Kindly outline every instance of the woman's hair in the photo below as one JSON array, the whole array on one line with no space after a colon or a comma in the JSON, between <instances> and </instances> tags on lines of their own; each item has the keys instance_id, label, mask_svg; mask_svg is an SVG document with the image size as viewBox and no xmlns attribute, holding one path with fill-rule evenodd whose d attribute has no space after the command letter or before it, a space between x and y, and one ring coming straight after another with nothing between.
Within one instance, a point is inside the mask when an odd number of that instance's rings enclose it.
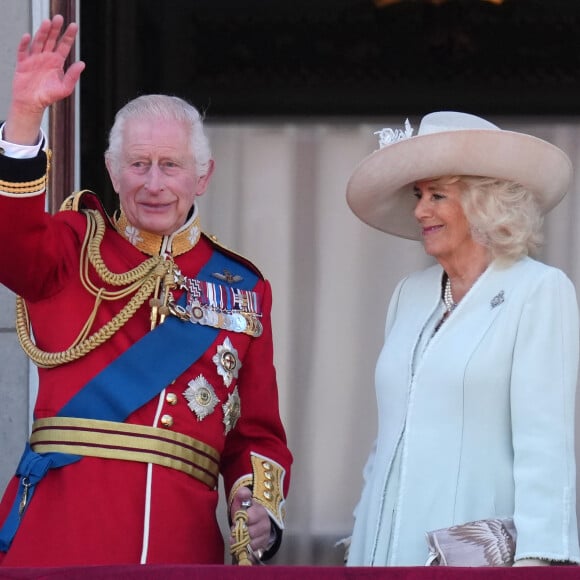
<instances>
[{"instance_id":1,"label":"woman's hair","mask_svg":"<svg viewBox=\"0 0 580 580\"><path fill-rule=\"evenodd\" d=\"M493 257L511 263L526 255L533 254L543 242L542 228L543 217L540 207L533 193L518 183L495 178L466 176L461 176L456 179L462 189L461 203L467 219L471 227L473 239L489 248Z\"/></svg>"},{"instance_id":2,"label":"woman's hair","mask_svg":"<svg viewBox=\"0 0 580 580\"><path fill-rule=\"evenodd\" d=\"M207 137L204 131L203 120L198 110L184 100L174 96L153 94L141 96L129 102L117 112L114 122L109 134L109 146L105 153L106 159L110 162L113 172L119 172L123 143L123 129L126 122L133 119L154 119L160 122L167 120L174 120L184 124L189 129L191 141L191 152L194 157L197 171L201 175L206 175L211 158L211 151Z\"/></svg>"}]
</instances>

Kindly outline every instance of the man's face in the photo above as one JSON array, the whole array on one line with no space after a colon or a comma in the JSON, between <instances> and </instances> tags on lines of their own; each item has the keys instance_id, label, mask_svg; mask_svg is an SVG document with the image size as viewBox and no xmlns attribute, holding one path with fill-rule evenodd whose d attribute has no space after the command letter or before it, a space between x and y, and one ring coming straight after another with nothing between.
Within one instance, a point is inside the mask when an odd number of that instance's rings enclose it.
<instances>
[{"instance_id":1,"label":"man's face","mask_svg":"<svg viewBox=\"0 0 580 580\"><path fill-rule=\"evenodd\" d=\"M107 165L113 186L120 199L120 205L128 220L136 228L160 235L170 235L180 228L185 222L196 196L204 194L214 167L211 163L207 175L201 176L197 173L194 155L190 148L190 140L188 131L184 125L175 120L143 119L128 119L123 128L123 146L117 173L108 161Z\"/></svg>"}]
</instances>

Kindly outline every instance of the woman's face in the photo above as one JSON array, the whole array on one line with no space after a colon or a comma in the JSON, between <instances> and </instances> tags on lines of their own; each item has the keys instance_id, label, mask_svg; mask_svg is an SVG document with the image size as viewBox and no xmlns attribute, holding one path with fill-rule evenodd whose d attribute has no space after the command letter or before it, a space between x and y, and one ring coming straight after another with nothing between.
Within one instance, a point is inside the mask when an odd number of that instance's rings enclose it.
<instances>
[{"instance_id":1,"label":"woman's face","mask_svg":"<svg viewBox=\"0 0 580 580\"><path fill-rule=\"evenodd\" d=\"M417 200L414 214L421 227L425 252L438 260L448 260L470 252L476 244L471 235L471 230L460 201L462 193L459 182L447 183L443 180L426 180L415 183L414 189Z\"/></svg>"}]
</instances>

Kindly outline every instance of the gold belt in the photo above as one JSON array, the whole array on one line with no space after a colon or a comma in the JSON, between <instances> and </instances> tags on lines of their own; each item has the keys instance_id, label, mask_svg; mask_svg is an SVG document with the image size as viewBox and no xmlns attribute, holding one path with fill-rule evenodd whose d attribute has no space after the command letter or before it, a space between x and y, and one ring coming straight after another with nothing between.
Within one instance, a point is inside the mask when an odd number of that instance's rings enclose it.
<instances>
[{"instance_id":1,"label":"gold belt","mask_svg":"<svg viewBox=\"0 0 580 580\"><path fill-rule=\"evenodd\" d=\"M33 450L38 453L56 452L112 459L152 463L181 471L197 479L213 490L217 485L220 455L213 447L186 435L153 427L108 421L62 417L51 417L37 420L33 423L30 443Z\"/></svg>"}]
</instances>

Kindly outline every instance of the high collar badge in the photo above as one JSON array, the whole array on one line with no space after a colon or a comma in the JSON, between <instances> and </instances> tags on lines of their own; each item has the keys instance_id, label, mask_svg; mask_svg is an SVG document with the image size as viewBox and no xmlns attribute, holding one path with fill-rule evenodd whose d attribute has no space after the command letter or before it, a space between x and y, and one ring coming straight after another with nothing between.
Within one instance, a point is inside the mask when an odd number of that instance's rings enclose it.
<instances>
[{"instance_id":1,"label":"high collar badge","mask_svg":"<svg viewBox=\"0 0 580 580\"><path fill-rule=\"evenodd\" d=\"M201 234L197 221L194 221L194 222L191 227L188 234L188 240L191 245L191 246L195 246L199 240Z\"/></svg>"},{"instance_id":2,"label":"high collar badge","mask_svg":"<svg viewBox=\"0 0 580 580\"><path fill-rule=\"evenodd\" d=\"M192 380L188 383L188 387L183 393L188 401L188 406L196 415L199 421L203 419L213 412L219 401L211 384L200 374L196 379Z\"/></svg>"},{"instance_id":3,"label":"high collar badge","mask_svg":"<svg viewBox=\"0 0 580 580\"><path fill-rule=\"evenodd\" d=\"M222 345L218 345L216 354L212 357L212 361L216 364L218 374L223 377L224 383L226 387L230 386L234 378L238 378L238 372L242 365L239 359L237 350L233 346L229 338L227 336Z\"/></svg>"},{"instance_id":4,"label":"high collar badge","mask_svg":"<svg viewBox=\"0 0 580 580\"><path fill-rule=\"evenodd\" d=\"M129 242L133 245L137 245L141 242L143 242L143 238L141 237L139 229L131 225L127 225L125 229L125 236Z\"/></svg>"},{"instance_id":5,"label":"high collar badge","mask_svg":"<svg viewBox=\"0 0 580 580\"><path fill-rule=\"evenodd\" d=\"M237 387L236 387L233 392L228 395L228 399L226 403L222 405L222 407L224 414L223 422L225 426L225 434L227 435L235 426L241 414L241 403Z\"/></svg>"}]
</instances>

